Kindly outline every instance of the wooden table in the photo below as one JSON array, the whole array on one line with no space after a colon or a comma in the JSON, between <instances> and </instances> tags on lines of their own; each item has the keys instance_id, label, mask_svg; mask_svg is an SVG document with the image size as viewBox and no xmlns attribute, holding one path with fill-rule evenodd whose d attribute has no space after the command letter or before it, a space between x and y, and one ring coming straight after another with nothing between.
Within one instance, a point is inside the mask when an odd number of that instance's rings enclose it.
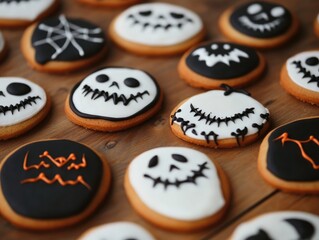
<instances>
[{"instance_id":1,"label":"wooden table","mask_svg":"<svg viewBox=\"0 0 319 240\"><path fill-rule=\"evenodd\" d=\"M4 34L10 45L10 54L0 67L0 76L18 76L27 78L40 84L48 90L53 100L53 106L51 112L44 122L30 132L20 137L0 143L0 160L11 151L26 142L50 138L65 138L77 141L88 145L105 155L111 165L113 176L111 190L100 208L87 220L73 227L57 231L40 233L16 229L0 217L0 239L21 239L25 240L52 239L76 239L82 232L90 227L108 222L128 220L138 223L145 227L159 239L210 239L223 240L227 238L238 223L265 212L280 210L300 210L319 214L319 196L293 195L276 190L265 183L257 171L256 162L259 147L261 140L247 147L224 150L217 150L191 145L177 138L171 133L169 121L170 112L174 106L182 100L196 94L204 91L192 88L179 79L176 68L180 56L164 58L148 58L133 55L124 51L109 43L109 52L105 59L95 66L69 75L51 75L34 71L30 69L20 53L19 43L23 30L3 30ZM203 152L219 162L229 177L232 188L232 202L227 216L217 225L208 229L192 234L178 234L161 230L151 225L136 214L129 204L123 189L123 175L128 164L135 156L151 148L161 146L181 146L190 147ZM65 99L72 86L95 69L106 65L135 67L148 71L157 79L165 94L165 102L161 111L153 118L141 125L125 131L114 133L104 133L87 130L73 124L65 117L63 108ZM319 1L311 0L281 0L286 6L297 14L301 21L301 31L292 41L279 48L263 52L268 62L268 68L265 74L254 84L246 88L259 101L270 109L272 128L298 118L319 115L319 108L299 101L286 93L279 85L279 72L282 65L288 57L301 51L319 47L319 39L315 37L312 29L313 21L319 10ZM189 0L168 0L192 9L201 15L209 31L208 39L217 40L225 40L218 29L217 20L222 11L235 2L231 0L203 0L199 1ZM64 0L60 12L73 17L84 17L100 25L106 30L112 18L122 10L112 10L91 8L79 4L72 0Z\"/></svg>"}]
</instances>

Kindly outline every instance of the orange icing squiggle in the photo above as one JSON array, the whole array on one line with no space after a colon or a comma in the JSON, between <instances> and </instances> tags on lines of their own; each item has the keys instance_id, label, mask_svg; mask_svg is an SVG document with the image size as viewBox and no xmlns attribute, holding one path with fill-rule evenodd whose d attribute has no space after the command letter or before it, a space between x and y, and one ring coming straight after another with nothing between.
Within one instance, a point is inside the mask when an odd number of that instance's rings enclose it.
<instances>
[{"instance_id":1,"label":"orange icing squiggle","mask_svg":"<svg viewBox=\"0 0 319 240\"><path fill-rule=\"evenodd\" d=\"M41 167L48 168L50 167L50 165L46 163L43 161L42 161L38 164L28 166L27 164L28 156L29 152L27 152L24 158L23 167L23 168L25 171L29 170L33 168L38 169Z\"/></svg>"},{"instance_id":2,"label":"orange icing squiggle","mask_svg":"<svg viewBox=\"0 0 319 240\"><path fill-rule=\"evenodd\" d=\"M48 153L50 152L46 151L41 155L40 154L40 158L42 158L46 157L51 161L58 167L62 167L63 166L71 160L74 161L76 160L76 157L74 153L72 153L67 157L69 158L61 157L54 158Z\"/></svg>"},{"instance_id":3,"label":"orange icing squiggle","mask_svg":"<svg viewBox=\"0 0 319 240\"><path fill-rule=\"evenodd\" d=\"M72 163L66 168L69 170L71 170L73 168L77 170L82 167L85 168L87 165L85 155L83 154L82 158L82 162L79 164Z\"/></svg>"}]
</instances>

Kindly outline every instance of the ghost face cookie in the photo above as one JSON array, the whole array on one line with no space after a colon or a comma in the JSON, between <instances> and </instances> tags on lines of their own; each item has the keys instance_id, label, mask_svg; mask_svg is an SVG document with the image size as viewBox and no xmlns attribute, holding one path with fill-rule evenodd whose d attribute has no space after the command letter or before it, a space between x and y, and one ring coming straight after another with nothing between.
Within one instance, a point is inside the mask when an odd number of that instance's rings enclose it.
<instances>
[{"instance_id":1,"label":"ghost face cookie","mask_svg":"<svg viewBox=\"0 0 319 240\"><path fill-rule=\"evenodd\" d=\"M298 99L302 101L307 102L313 104L319 105L319 51L305 51L307 52L302 52L288 59L282 68L280 82L286 91Z\"/></svg>"},{"instance_id":2,"label":"ghost face cookie","mask_svg":"<svg viewBox=\"0 0 319 240\"><path fill-rule=\"evenodd\" d=\"M171 113L171 129L175 135L185 141L203 146L217 148L227 148L239 146L244 146L253 142L261 135L265 132L268 126L269 111L260 103L251 97L244 91L235 89L225 85L225 90L214 90L199 94L185 100L176 106Z\"/></svg>"},{"instance_id":3,"label":"ghost face cookie","mask_svg":"<svg viewBox=\"0 0 319 240\"><path fill-rule=\"evenodd\" d=\"M225 175L220 167L212 162L205 154L189 148L175 147L163 147L149 150L136 157L130 164L126 172L125 181L125 189L129 200L136 211L145 218L157 226L170 230L177 231L194 231L211 225L220 220L225 213L229 204L230 198L230 194L228 182Z\"/></svg>"},{"instance_id":4,"label":"ghost face cookie","mask_svg":"<svg viewBox=\"0 0 319 240\"><path fill-rule=\"evenodd\" d=\"M78 2L86 4L97 7L123 7L131 5L142 1L140 0L77 0Z\"/></svg>"},{"instance_id":5,"label":"ghost face cookie","mask_svg":"<svg viewBox=\"0 0 319 240\"><path fill-rule=\"evenodd\" d=\"M68 118L74 123L89 129L104 131L116 131L125 129L136 125L146 120L152 116L160 109L162 102L162 94L154 78L147 73L137 69L121 67L109 67L95 72L87 77L73 88L65 104L65 111Z\"/></svg>"},{"instance_id":6,"label":"ghost face cookie","mask_svg":"<svg viewBox=\"0 0 319 240\"><path fill-rule=\"evenodd\" d=\"M47 19L33 25L26 29L22 38L21 46L22 52L31 67L37 70L42 71L56 73L62 73L74 71L90 65L102 58L105 54L106 50L106 44L104 32L101 28L85 20L65 17L63 14L57 17Z\"/></svg>"},{"instance_id":7,"label":"ghost face cookie","mask_svg":"<svg viewBox=\"0 0 319 240\"><path fill-rule=\"evenodd\" d=\"M252 240L256 239L265 240L290 240L295 239L314 240L319 239L319 217L310 213L294 211L282 211L280 212L276 212L264 214L244 223L240 224L235 230L233 234L230 238L230 240Z\"/></svg>"},{"instance_id":8,"label":"ghost face cookie","mask_svg":"<svg viewBox=\"0 0 319 240\"><path fill-rule=\"evenodd\" d=\"M208 42L195 47L184 54L179 63L178 69L180 77L190 85L196 87L208 89L217 89L223 82L231 86L242 86L251 82L260 76L264 70L266 65L264 57L261 54L250 48L236 44L225 42Z\"/></svg>"},{"instance_id":9,"label":"ghost face cookie","mask_svg":"<svg viewBox=\"0 0 319 240\"><path fill-rule=\"evenodd\" d=\"M60 228L72 225L82 220L92 213L101 202L109 188L110 180L110 171L108 166L106 160L101 158L95 151L84 145L68 140L45 140L27 144L15 150L2 160L0 167L1 171L0 183L1 187L0 192L0 197L1 203L0 210L3 217L16 226L28 229L37 230L46 230Z\"/></svg>"},{"instance_id":10,"label":"ghost face cookie","mask_svg":"<svg viewBox=\"0 0 319 240\"><path fill-rule=\"evenodd\" d=\"M26 79L15 77L1 77L0 80L0 140L12 138L30 130L32 128L39 124L45 117L49 111L51 105L50 100L44 89L38 85Z\"/></svg>"},{"instance_id":11,"label":"ghost face cookie","mask_svg":"<svg viewBox=\"0 0 319 240\"><path fill-rule=\"evenodd\" d=\"M224 12L220 18L219 23L222 33L233 41L246 45L259 48L272 48L287 42L297 31L299 27L298 19L286 8L280 4L269 2L254 1L234 7L232 7Z\"/></svg>"},{"instance_id":12,"label":"ghost face cookie","mask_svg":"<svg viewBox=\"0 0 319 240\"><path fill-rule=\"evenodd\" d=\"M164 55L177 54L183 52L193 45L200 41L204 36L204 29L202 21L198 15L191 11L182 7L165 3L149 3L145 4L140 4L129 8L116 17L111 24L110 31L110 35L116 44L130 52L145 55Z\"/></svg>"}]
</instances>

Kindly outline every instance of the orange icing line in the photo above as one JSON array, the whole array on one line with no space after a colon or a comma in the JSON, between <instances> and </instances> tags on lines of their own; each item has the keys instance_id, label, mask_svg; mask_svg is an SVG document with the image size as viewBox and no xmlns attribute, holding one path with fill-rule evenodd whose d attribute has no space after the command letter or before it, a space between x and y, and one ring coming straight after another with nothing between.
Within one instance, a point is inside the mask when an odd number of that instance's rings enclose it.
<instances>
[{"instance_id":1,"label":"orange icing line","mask_svg":"<svg viewBox=\"0 0 319 240\"><path fill-rule=\"evenodd\" d=\"M82 157L82 162L79 164L77 164L73 163L69 165L67 169L70 170L73 168L77 170L82 167L85 168L87 165L86 159L84 153Z\"/></svg>"},{"instance_id":2,"label":"orange icing line","mask_svg":"<svg viewBox=\"0 0 319 240\"><path fill-rule=\"evenodd\" d=\"M74 161L76 160L76 157L74 153L72 153L67 157L69 158L61 157L54 158L47 152L49 151L45 151L42 155L38 156L41 158L47 157L48 159L54 163L57 167L61 167L65 165L65 164L71 160Z\"/></svg>"},{"instance_id":3,"label":"orange icing line","mask_svg":"<svg viewBox=\"0 0 319 240\"><path fill-rule=\"evenodd\" d=\"M43 167L48 168L50 167L50 165L45 163L46 162L42 161L38 164L27 166L27 164L28 156L29 152L27 152L24 158L23 167L23 168L25 171L29 170L33 168L38 169L43 166Z\"/></svg>"}]
</instances>

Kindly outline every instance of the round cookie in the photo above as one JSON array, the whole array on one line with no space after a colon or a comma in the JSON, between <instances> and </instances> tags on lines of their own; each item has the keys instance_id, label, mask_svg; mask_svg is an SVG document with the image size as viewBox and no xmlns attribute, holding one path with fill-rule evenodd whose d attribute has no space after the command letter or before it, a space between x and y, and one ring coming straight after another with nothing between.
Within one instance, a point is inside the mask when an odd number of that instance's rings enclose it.
<instances>
[{"instance_id":1,"label":"round cookie","mask_svg":"<svg viewBox=\"0 0 319 240\"><path fill-rule=\"evenodd\" d=\"M7 53L8 52L8 48L5 40L3 35L1 31L0 32L0 61L3 60Z\"/></svg>"},{"instance_id":2,"label":"round cookie","mask_svg":"<svg viewBox=\"0 0 319 240\"><path fill-rule=\"evenodd\" d=\"M258 158L258 169L265 181L266 181L274 187L287 192L302 193L319 193L319 165L318 161L319 139L319 117L312 117L310 118L300 119L281 126L270 132L264 139L260 147Z\"/></svg>"},{"instance_id":3,"label":"round cookie","mask_svg":"<svg viewBox=\"0 0 319 240\"><path fill-rule=\"evenodd\" d=\"M10 222L15 225L22 228L36 230L47 230L61 228L76 224L91 214L102 201L109 188L110 182L110 171L106 159L103 158L93 150L86 146L79 143L68 140L45 140L26 144L10 153L1 163L0 168L1 172L0 181L1 186L0 193L0 198L1 202L0 209L1 215Z\"/></svg>"},{"instance_id":4,"label":"round cookie","mask_svg":"<svg viewBox=\"0 0 319 240\"><path fill-rule=\"evenodd\" d=\"M314 31L318 38L319 36L319 13L315 19L314 24Z\"/></svg>"},{"instance_id":5,"label":"round cookie","mask_svg":"<svg viewBox=\"0 0 319 240\"><path fill-rule=\"evenodd\" d=\"M256 141L259 136L263 135L268 127L269 110L260 103L251 97L245 91L232 88L227 85L222 85L226 90L213 90L200 94L196 95L185 100L178 104L173 110L171 114L171 128L174 134L183 140L191 143L208 147L219 148L229 148L239 146L244 146Z\"/></svg>"},{"instance_id":6,"label":"round cookie","mask_svg":"<svg viewBox=\"0 0 319 240\"><path fill-rule=\"evenodd\" d=\"M206 155L200 152L189 148L177 147L162 147L149 150L136 157L130 164L126 172L124 185L127 196L134 209L143 217L157 226L168 230L188 232L198 230L209 226L219 221L225 214L230 202L230 189L228 181L222 169L217 163L213 163Z\"/></svg>"},{"instance_id":7,"label":"round cookie","mask_svg":"<svg viewBox=\"0 0 319 240\"><path fill-rule=\"evenodd\" d=\"M220 29L223 34L230 39L235 42L257 48L272 48L281 45L289 40L297 31L299 27L299 23L296 17L286 8L278 3L270 2L253 1L253 2L246 3L238 6L232 7L225 11L221 16L219 20Z\"/></svg>"},{"instance_id":8,"label":"round cookie","mask_svg":"<svg viewBox=\"0 0 319 240\"><path fill-rule=\"evenodd\" d=\"M158 112L162 104L163 98L162 93L156 81L152 76L145 72L137 69L122 67L107 67L91 74L74 86L65 103L65 111L68 118L74 123L89 129L112 132L126 129L144 122Z\"/></svg>"},{"instance_id":9,"label":"round cookie","mask_svg":"<svg viewBox=\"0 0 319 240\"><path fill-rule=\"evenodd\" d=\"M10 28L15 27L21 27L26 26L34 22L46 17L52 13L56 10L59 4L59 0L2 0L0 3L0 27L6 27Z\"/></svg>"},{"instance_id":10,"label":"round cookie","mask_svg":"<svg viewBox=\"0 0 319 240\"><path fill-rule=\"evenodd\" d=\"M89 5L97 7L123 7L135 4L139 2L141 2L141 0L77 0L78 2Z\"/></svg>"},{"instance_id":11,"label":"round cookie","mask_svg":"<svg viewBox=\"0 0 319 240\"><path fill-rule=\"evenodd\" d=\"M222 83L225 83L233 87L243 86L248 84L259 77L264 71L266 64L264 57L262 55L251 48L227 42L208 42L195 47L184 54L179 63L178 68L179 76L191 86L207 89L214 89L219 88Z\"/></svg>"},{"instance_id":12,"label":"round cookie","mask_svg":"<svg viewBox=\"0 0 319 240\"><path fill-rule=\"evenodd\" d=\"M63 15L57 16L59 17L50 18L34 24L27 28L24 33L21 42L21 51L31 67L39 71L55 73L62 73L74 71L90 65L101 59L106 54L106 45L105 34L101 28L85 20L73 18L68 18Z\"/></svg>"},{"instance_id":13,"label":"round cookie","mask_svg":"<svg viewBox=\"0 0 319 240\"><path fill-rule=\"evenodd\" d=\"M88 230L83 234L80 236L78 240L98 240L107 239L109 238L113 240L155 240L155 238L148 232L145 229L138 225L130 222L116 222L112 223L106 224L96 227L94 227Z\"/></svg>"},{"instance_id":14,"label":"round cookie","mask_svg":"<svg viewBox=\"0 0 319 240\"><path fill-rule=\"evenodd\" d=\"M110 26L109 34L116 44L128 51L138 54L144 55L157 56L169 55L181 53L203 39L205 32L203 23L199 16L193 12L185 8L179 6L166 3L147 3L133 6L125 10L113 20Z\"/></svg>"},{"instance_id":15,"label":"round cookie","mask_svg":"<svg viewBox=\"0 0 319 240\"><path fill-rule=\"evenodd\" d=\"M50 110L51 102L49 97L43 88L36 84L26 79L15 77L1 77L0 80L0 141L18 136L28 131L39 124L46 116Z\"/></svg>"},{"instance_id":16,"label":"round cookie","mask_svg":"<svg viewBox=\"0 0 319 240\"><path fill-rule=\"evenodd\" d=\"M294 239L305 240L314 240L319 239L319 217L315 215L309 213L298 211L281 211L277 212L274 212L261 215L249 221L242 223L237 227L232 235L229 240L258 240L256 239L265 240L290 240Z\"/></svg>"},{"instance_id":17,"label":"round cookie","mask_svg":"<svg viewBox=\"0 0 319 240\"><path fill-rule=\"evenodd\" d=\"M282 68L280 82L284 89L289 93L301 101L306 102L313 104L319 105L319 49L314 51L310 51L302 52L293 56L286 61Z\"/></svg>"}]
</instances>

